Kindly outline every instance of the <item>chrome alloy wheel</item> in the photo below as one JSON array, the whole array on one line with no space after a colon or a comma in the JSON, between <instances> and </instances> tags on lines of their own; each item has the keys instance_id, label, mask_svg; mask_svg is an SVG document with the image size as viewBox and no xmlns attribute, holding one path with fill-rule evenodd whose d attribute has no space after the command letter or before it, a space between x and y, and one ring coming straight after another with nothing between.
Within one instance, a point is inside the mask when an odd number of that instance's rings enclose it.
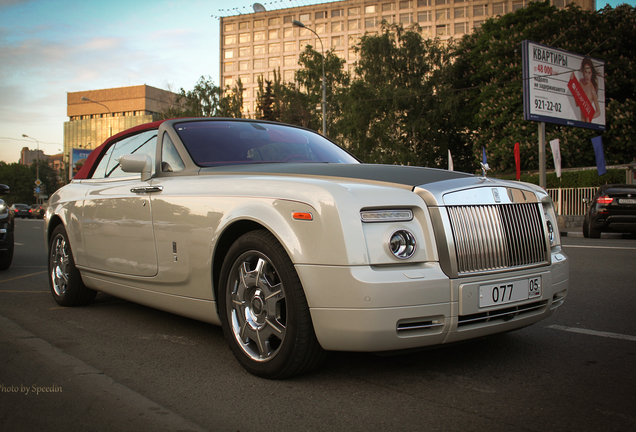
<instances>
[{"instance_id":1,"label":"chrome alloy wheel","mask_svg":"<svg viewBox=\"0 0 636 432\"><path fill-rule=\"evenodd\" d=\"M66 239L61 235L57 235L53 242L53 246L51 249L52 258L51 272L50 276L56 296L63 297L67 290L69 277L68 269L69 261L69 249Z\"/></svg>"},{"instance_id":2,"label":"chrome alloy wheel","mask_svg":"<svg viewBox=\"0 0 636 432\"><path fill-rule=\"evenodd\" d=\"M269 259L261 253L254 251L248 251L240 256L234 263L229 286L230 294L227 299L226 307L231 320L231 331L239 346L251 359L261 362L267 361L275 357L279 350L285 337L287 321L285 291L277 271Z\"/></svg>"}]
</instances>

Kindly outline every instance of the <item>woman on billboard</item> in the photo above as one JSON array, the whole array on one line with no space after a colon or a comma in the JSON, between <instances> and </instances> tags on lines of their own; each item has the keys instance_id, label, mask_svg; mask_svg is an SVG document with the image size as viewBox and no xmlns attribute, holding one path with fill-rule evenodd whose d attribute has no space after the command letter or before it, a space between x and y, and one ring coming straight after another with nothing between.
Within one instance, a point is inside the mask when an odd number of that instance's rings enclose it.
<instances>
[{"instance_id":1,"label":"woman on billboard","mask_svg":"<svg viewBox=\"0 0 636 432\"><path fill-rule=\"evenodd\" d=\"M574 72L571 73L570 79L568 86L574 97L576 104L581 109L581 120L585 122L590 122L601 115L598 97L598 74L590 58L583 58L579 72L582 76L580 81Z\"/></svg>"}]
</instances>

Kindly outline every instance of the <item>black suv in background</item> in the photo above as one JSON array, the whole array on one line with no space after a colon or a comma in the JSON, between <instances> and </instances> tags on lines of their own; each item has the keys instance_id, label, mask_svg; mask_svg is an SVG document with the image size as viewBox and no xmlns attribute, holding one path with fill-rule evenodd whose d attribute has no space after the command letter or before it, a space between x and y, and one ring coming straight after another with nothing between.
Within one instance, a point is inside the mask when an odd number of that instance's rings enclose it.
<instances>
[{"instance_id":1,"label":"black suv in background","mask_svg":"<svg viewBox=\"0 0 636 432\"><path fill-rule=\"evenodd\" d=\"M14 249L14 214L4 200L0 199L0 270L5 270L9 268L12 261ZM10 193L10 189L7 185L0 184L0 195L5 195Z\"/></svg>"},{"instance_id":2,"label":"black suv in background","mask_svg":"<svg viewBox=\"0 0 636 432\"><path fill-rule=\"evenodd\" d=\"M592 200L588 202L589 206L584 219L583 228L583 237L600 238L602 232L628 232L636 236L636 185L618 184L604 185L599 188Z\"/></svg>"}]
</instances>

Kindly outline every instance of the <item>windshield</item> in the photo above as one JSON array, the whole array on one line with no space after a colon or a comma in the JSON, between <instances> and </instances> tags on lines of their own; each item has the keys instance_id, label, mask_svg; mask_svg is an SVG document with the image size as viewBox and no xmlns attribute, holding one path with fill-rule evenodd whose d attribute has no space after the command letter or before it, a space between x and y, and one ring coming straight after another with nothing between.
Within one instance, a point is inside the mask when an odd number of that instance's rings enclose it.
<instances>
[{"instance_id":1,"label":"windshield","mask_svg":"<svg viewBox=\"0 0 636 432\"><path fill-rule=\"evenodd\" d=\"M174 128L196 164L200 166L211 166L258 163L298 163L338 163L355 164L359 163L356 159L338 146L312 131L284 125L244 121L209 120L178 123Z\"/></svg>"}]
</instances>

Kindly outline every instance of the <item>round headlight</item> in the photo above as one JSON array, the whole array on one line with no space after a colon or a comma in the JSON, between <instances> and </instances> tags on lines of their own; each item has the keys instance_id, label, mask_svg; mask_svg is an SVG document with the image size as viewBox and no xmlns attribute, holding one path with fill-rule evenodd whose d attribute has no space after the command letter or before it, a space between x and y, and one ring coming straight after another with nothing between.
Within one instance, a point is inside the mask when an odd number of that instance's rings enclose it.
<instances>
[{"instance_id":1,"label":"round headlight","mask_svg":"<svg viewBox=\"0 0 636 432\"><path fill-rule=\"evenodd\" d=\"M403 230L398 230L391 235L389 243L389 247L394 256L400 259L406 259L411 257L415 253L416 247L416 241L414 236L409 231Z\"/></svg>"}]
</instances>

